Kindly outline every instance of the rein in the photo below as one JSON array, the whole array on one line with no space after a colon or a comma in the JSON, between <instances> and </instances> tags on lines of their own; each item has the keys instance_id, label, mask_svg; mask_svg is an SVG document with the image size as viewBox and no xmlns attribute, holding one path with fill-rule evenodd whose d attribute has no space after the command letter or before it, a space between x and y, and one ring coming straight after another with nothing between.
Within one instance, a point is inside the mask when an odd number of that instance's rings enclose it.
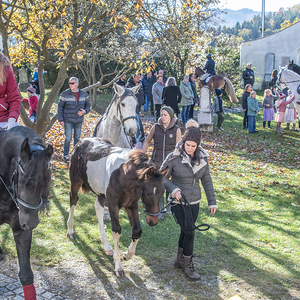
<instances>
[{"instance_id":1,"label":"rein","mask_svg":"<svg viewBox=\"0 0 300 300\"><path fill-rule=\"evenodd\" d=\"M3 180L2 176L0 176L0 179L4 186L8 192L11 198L16 205L16 206L19 210L21 206L29 210L38 210L42 207L43 203L44 202L42 198L40 198L40 202L36 205L32 205L26 202L18 197L18 182L19 168L23 175L26 175L24 171L24 169L21 163L21 158L18 158L17 162L17 166L13 173L11 177L12 189L12 193L10 190ZM43 150L45 149L41 146L37 145L31 145L30 148L33 151Z\"/></svg>"},{"instance_id":2,"label":"rein","mask_svg":"<svg viewBox=\"0 0 300 300\"><path fill-rule=\"evenodd\" d=\"M190 205L186 198L182 193L182 198L179 200L180 204L183 208L186 206L188 207L188 210L184 210L184 215L185 221L184 219L185 228L186 230L191 231L197 230L200 231L206 231L210 229L210 225L209 224L203 223L201 224L196 226L194 222L192 221L192 226L190 229L187 225L187 219L189 218L192 220L192 214ZM147 215L152 216L154 217L159 216L160 213L166 213L165 209L174 202L175 199L173 198L157 213L151 213L145 210L144 211ZM203 227L205 228L200 228Z\"/></svg>"}]
</instances>

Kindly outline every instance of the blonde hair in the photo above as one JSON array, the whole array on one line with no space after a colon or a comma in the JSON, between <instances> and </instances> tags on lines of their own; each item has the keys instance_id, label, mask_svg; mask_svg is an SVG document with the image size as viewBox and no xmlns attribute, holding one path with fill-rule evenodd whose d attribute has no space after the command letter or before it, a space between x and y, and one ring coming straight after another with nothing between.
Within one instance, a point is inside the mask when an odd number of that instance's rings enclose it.
<instances>
[{"instance_id":1,"label":"blonde hair","mask_svg":"<svg viewBox=\"0 0 300 300\"><path fill-rule=\"evenodd\" d=\"M264 97L268 96L267 95L267 92L270 92L271 94L271 90L270 89L266 89L264 92Z\"/></svg>"},{"instance_id":2,"label":"blonde hair","mask_svg":"<svg viewBox=\"0 0 300 300\"><path fill-rule=\"evenodd\" d=\"M252 95L257 93L255 92L257 91L253 91L250 93L250 97L254 98L252 96Z\"/></svg>"},{"instance_id":3,"label":"blonde hair","mask_svg":"<svg viewBox=\"0 0 300 300\"><path fill-rule=\"evenodd\" d=\"M7 57L1 53L0 54L0 85L3 85L4 82L6 82L6 75L5 68L6 66L10 66L11 67L10 61L9 61L8 57Z\"/></svg>"},{"instance_id":4,"label":"blonde hair","mask_svg":"<svg viewBox=\"0 0 300 300\"><path fill-rule=\"evenodd\" d=\"M190 127L194 127L199 128L199 126L198 122L193 119L189 119L186 124L186 128Z\"/></svg>"}]
</instances>

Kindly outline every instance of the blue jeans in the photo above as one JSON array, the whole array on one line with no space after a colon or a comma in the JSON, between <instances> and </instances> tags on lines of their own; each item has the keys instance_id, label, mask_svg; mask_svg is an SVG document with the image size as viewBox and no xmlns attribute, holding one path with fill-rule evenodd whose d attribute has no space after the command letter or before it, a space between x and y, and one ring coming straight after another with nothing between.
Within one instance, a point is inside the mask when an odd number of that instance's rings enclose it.
<instances>
[{"instance_id":1,"label":"blue jeans","mask_svg":"<svg viewBox=\"0 0 300 300\"><path fill-rule=\"evenodd\" d=\"M77 124L71 123L65 123L64 129L65 133L64 152L64 156L70 155L69 154L70 143L72 139L72 133L74 129L74 147L80 139L81 133L82 123L75 123Z\"/></svg>"},{"instance_id":2,"label":"blue jeans","mask_svg":"<svg viewBox=\"0 0 300 300\"><path fill-rule=\"evenodd\" d=\"M248 129L249 133L252 133L256 131L256 116L248 116Z\"/></svg>"},{"instance_id":3,"label":"blue jeans","mask_svg":"<svg viewBox=\"0 0 300 300\"><path fill-rule=\"evenodd\" d=\"M190 106L182 106L182 110L181 115L183 124L186 124L189 119L189 115L190 107L192 106L188 105Z\"/></svg>"},{"instance_id":4,"label":"blue jeans","mask_svg":"<svg viewBox=\"0 0 300 300\"><path fill-rule=\"evenodd\" d=\"M147 113L149 106L149 104L147 95L145 95L145 103L143 107L145 113L146 111Z\"/></svg>"}]
</instances>

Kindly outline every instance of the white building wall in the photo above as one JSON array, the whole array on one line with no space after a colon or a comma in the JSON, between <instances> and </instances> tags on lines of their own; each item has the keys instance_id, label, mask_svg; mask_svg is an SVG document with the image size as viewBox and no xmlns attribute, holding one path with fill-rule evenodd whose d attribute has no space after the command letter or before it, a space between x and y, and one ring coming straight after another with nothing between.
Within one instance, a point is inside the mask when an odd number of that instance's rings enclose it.
<instances>
[{"instance_id":1,"label":"white building wall","mask_svg":"<svg viewBox=\"0 0 300 300\"><path fill-rule=\"evenodd\" d=\"M265 71L265 62L267 53L275 53L275 63L274 68L278 70L280 66L283 66L287 64L289 60L294 60L295 64L300 64L300 40L299 36L300 32L300 22L295 24L270 36L258 39L253 41L245 42L240 45L241 49L240 62L241 66L251 61L255 70L255 76L261 78L261 82L256 82L256 88L261 87L261 84L264 79Z\"/></svg>"}]
</instances>

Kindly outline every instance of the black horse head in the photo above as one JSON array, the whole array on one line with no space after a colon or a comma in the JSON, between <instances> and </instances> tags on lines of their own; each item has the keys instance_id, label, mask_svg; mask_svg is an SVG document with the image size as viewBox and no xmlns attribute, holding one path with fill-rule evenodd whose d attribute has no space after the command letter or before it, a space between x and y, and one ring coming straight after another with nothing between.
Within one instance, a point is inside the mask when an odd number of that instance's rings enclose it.
<instances>
[{"instance_id":1,"label":"black horse head","mask_svg":"<svg viewBox=\"0 0 300 300\"><path fill-rule=\"evenodd\" d=\"M21 145L20 156L15 162L15 169L12 180L13 191L16 204L19 210L19 222L23 230L30 230L36 228L39 223L38 212L43 206L43 204L48 200L50 186L51 174L49 162L54 148L50 145L45 148L41 146L35 146L37 145L30 146L28 139L27 137Z\"/></svg>"}]
</instances>

